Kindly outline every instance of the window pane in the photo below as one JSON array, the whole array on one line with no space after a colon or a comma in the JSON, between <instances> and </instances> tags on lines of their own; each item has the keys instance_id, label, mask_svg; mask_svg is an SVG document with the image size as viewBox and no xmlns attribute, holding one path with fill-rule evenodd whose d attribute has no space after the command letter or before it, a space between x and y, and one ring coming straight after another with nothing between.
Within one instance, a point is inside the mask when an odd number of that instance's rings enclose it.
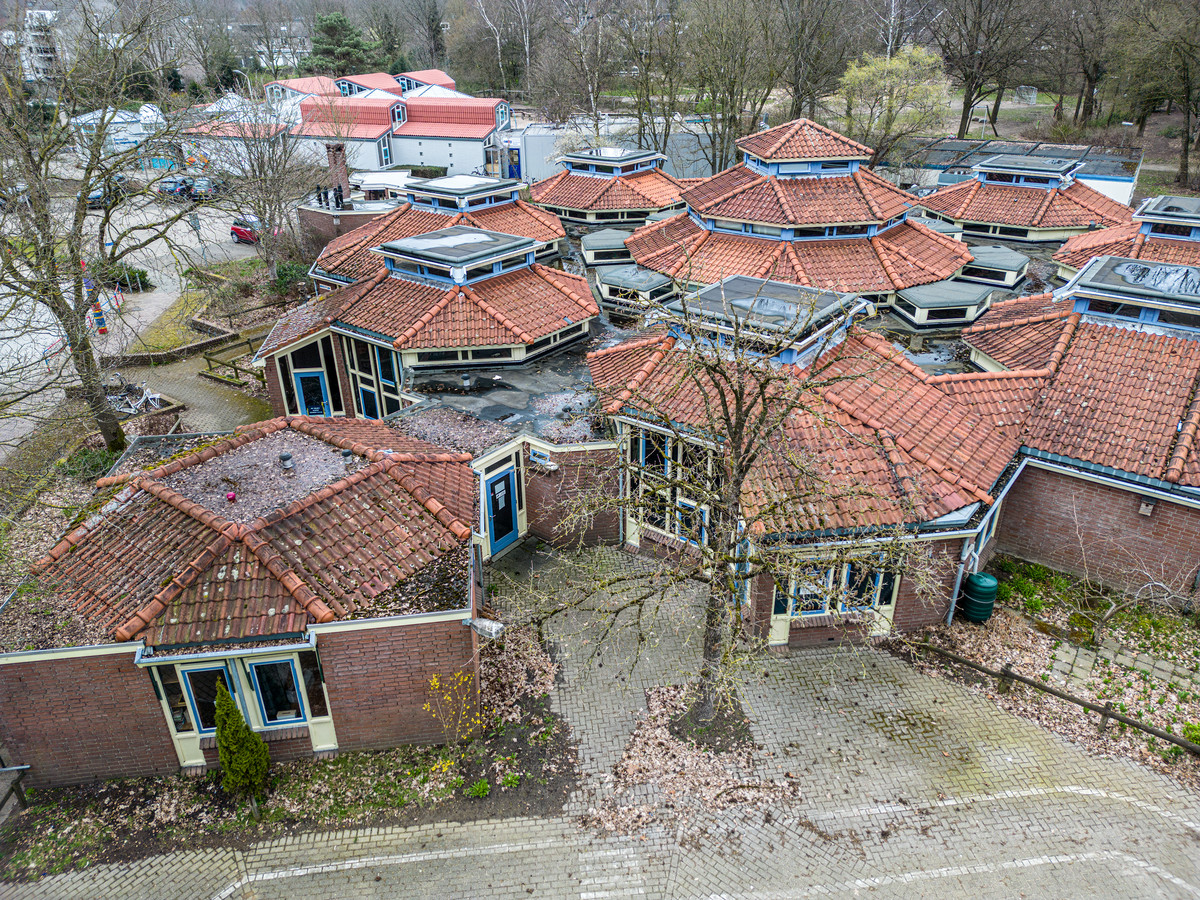
<instances>
[{"instance_id":1,"label":"window pane","mask_svg":"<svg viewBox=\"0 0 1200 900\"><path fill-rule=\"evenodd\" d=\"M305 685L305 690L311 716L317 717L328 715L327 707L324 692L322 688L323 679L316 651L304 651L299 654L302 675Z\"/></svg>"},{"instance_id":2,"label":"window pane","mask_svg":"<svg viewBox=\"0 0 1200 900\"><path fill-rule=\"evenodd\" d=\"M665 436L647 431L644 441L644 468L665 472Z\"/></svg>"},{"instance_id":3,"label":"window pane","mask_svg":"<svg viewBox=\"0 0 1200 900\"><path fill-rule=\"evenodd\" d=\"M318 343L314 342L291 352L293 368L300 369L318 369L322 368L322 363Z\"/></svg>"},{"instance_id":4,"label":"window pane","mask_svg":"<svg viewBox=\"0 0 1200 900\"><path fill-rule=\"evenodd\" d=\"M201 730L211 730L216 728L215 713L215 704L218 684L223 684L228 691L229 687L224 668L218 669L196 670L186 672L186 677Z\"/></svg>"},{"instance_id":5,"label":"window pane","mask_svg":"<svg viewBox=\"0 0 1200 900\"><path fill-rule=\"evenodd\" d=\"M850 608L858 608L875 605L875 591L878 573L865 567L862 563L852 563L847 566L846 585L846 606Z\"/></svg>"},{"instance_id":6,"label":"window pane","mask_svg":"<svg viewBox=\"0 0 1200 900\"><path fill-rule=\"evenodd\" d=\"M366 375L373 375L370 357L370 346L365 342L353 338L356 367L360 372Z\"/></svg>"},{"instance_id":7,"label":"window pane","mask_svg":"<svg viewBox=\"0 0 1200 900\"><path fill-rule=\"evenodd\" d=\"M290 367L286 356L279 356L277 359L279 365L280 375L282 383L285 402L286 412L290 414L297 414L299 410L294 389Z\"/></svg>"},{"instance_id":8,"label":"window pane","mask_svg":"<svg viewBox=\"0 0 1200 900\"><path fill-rule=\"evenodd\" d=\"M379 376L381 381L388 384L395 384L394 355L391 351L377 348L379 365Z\"/></svg>"},{"instance_id":9,"label":"window pane","mask_svg":"<svg viewBox=\"0 0 1200 900\"><path fill-rule=\"evenodd\" d=\"M172 720L174 729L178 733L182 733L194 731L190 712L187 705L185 695L176 670L173 666L164 666L157 669Z\"/></svg>"},{"instance_id":10,"label":"window pane","mask_svg":"<svg viewBox=\"0 0 1200 900\"><path fill-rule=\"evenodd\" d=\"M302 719L303 715L293 673L293 668L289 661L252 664L252 668L261 704L263 709L265 722L269 723Z\"/></svg>"},{"instance_id":11,"label":"window pane","mask_svg":"<svg viewBox=\"0 0 1200 900\"><path fill-rule=\"evenodd\" d=\"M327 384L333 411L338 413L343 412L343 407L339 381L333 351L333 345L330 337L324 337L322 341L326 365L327 379Z\"/></svg>"},{"instance_id":12,"label":"window pane","mask_svg":"<svg viewBox=\"0 0 1200 900\"><path fill-rule=\"evenodd\" d=\"M881 573L878 605L883 606L890 606L894 601L895 588L899 577L896 572L886 571Z\"/></svg>"}]
</instances>

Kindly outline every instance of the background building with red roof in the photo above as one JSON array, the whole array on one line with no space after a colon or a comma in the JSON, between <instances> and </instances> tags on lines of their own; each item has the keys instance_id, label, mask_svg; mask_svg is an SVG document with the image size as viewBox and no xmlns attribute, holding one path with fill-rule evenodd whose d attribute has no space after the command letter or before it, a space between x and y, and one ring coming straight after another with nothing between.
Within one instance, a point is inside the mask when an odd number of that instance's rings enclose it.
<instances>
[{"instance_id":1,"label":"background building with red roof","mask_svg":"<svg viewBox=\"0 0 1200 900\"><path fill-rule=\"evenodd\" d=\"M1058 264L1058 276L1067 281L1095 257L1111 255L1160 263L1200 266L1200 198L1165 195L1146 199L1134 214L1132 223L1087 232L1070 238L1052 257Z\"/></svg>"},{"instance_id":2,"label":"background building with red roof","mask_svg":"<svg viewBox=\"0 0 1200 900\"><path fill-rule=\"evenodd\" d=\"M871 150L810 120L802 119L740 139L744 162L682 190L686 212L639 228L626 243L637 263L668 275L686 287L702 287L732 275L745 275L864 295L876 302L889 303L898 290L954 277L971 258L967 245L936 233L908 217L917 199L866 169Z\"/></svg>"},{"instance_id":3,"label":"background building with red roof","mask_svg":"<svg viewBox=\"0 0 1200 900\"><path fill-rule=\"evenodd\" d=\"M652 213L682 207L681 195L682 183L662 170L663 155L652 151L604 147L564 154L559 161L564 168L556 175L533 184L530 189L532 202L567 222L590 224L642 223Z\"/></svg>"},{"instance_id":4,"label":"background building with red roof","mask_svg":"<svg viewBox=\"0 0 1200 900\"><path fill-rule=\"evenodd\" d=\"M1012 241L1058 242L1099 227L1122 225L1130 221L1133 210L1075 179L1075 173L1081 165L1080 160L1037 156L997 155L974 165L972 178L941 189L921 199L920 204L933 216L961 227L967 236L976 235Z\"/></svg>"}]
</instances>

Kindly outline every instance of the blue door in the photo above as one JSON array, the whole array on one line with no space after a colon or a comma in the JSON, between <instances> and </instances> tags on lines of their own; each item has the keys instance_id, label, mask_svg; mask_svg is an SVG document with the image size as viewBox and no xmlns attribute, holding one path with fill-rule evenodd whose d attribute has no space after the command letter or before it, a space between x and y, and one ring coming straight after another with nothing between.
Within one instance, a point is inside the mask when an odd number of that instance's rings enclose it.
<instances>
[{"instance_id":1,"label":"blue door","mask_svg":"<svg viewBox=\"0 0 1200 900\"><path fill-rule=\"evenodd\" d=\"M313 373L296 373L294 377L301 413L310 416L328 417L330 413L330 404L324 374L319 372Z\"/></svg>"},{"instance_id":2,"label":"blue door","mask_svg":"<svg viewBox=\"0 0 1200 900\"><path fill-rule=\"evenodd\" d=\"M515 472L511 470L498 474L486 482L485 491L485 501L487 508L491 553L494 554L511 544L517 537L517 516L515 492Z\"/></svg>"}]
</instances>

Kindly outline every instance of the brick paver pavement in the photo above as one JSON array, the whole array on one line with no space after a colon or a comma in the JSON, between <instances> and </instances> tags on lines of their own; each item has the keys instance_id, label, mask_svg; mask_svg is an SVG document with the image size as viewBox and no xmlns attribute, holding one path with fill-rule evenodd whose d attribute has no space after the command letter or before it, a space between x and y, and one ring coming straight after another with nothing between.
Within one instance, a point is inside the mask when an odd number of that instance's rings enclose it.
<instances>
[{"instance_id":1,"label":"brick paver pavement","mask_svg":"<svg viewBox=\"0 0 1200 900\"><path fill-rule=\"evenodd\" d=\"M201 851L52 877L33 885L0 887L0 897L224 898L228 900L329 898L568 897L589 900L632 898L969 897L973 899L1023 897L1160 898L1200 897L1200 799L1165 778L1122 761L1097 759L952 683L923 676L888 655L870 650L824 650L764 661L761 675L741 691L760 750L755 775L765 781L790 778L802 788L800 800L696 813L692 818L653 826L643 834L604 837L579 827L577 815L613 792L610 774L632 730L647 687L676 679L696 663L688 641L695 604L681 597L662 610L670 627L658 629L658 645L630 667L633 646L626 638L606 642L596 665L582 665L588 646L559 630L565 672L554 699L580 741L582 784L560 817L372 829L287 837L242 851ZM551 558L513 556L504 567L522 573L534 566L543 590L561 578L565 567ZM609 551L608 565L645 564ZM637 801L655 799L649 787Z\"/></svg>"}]
</instances>

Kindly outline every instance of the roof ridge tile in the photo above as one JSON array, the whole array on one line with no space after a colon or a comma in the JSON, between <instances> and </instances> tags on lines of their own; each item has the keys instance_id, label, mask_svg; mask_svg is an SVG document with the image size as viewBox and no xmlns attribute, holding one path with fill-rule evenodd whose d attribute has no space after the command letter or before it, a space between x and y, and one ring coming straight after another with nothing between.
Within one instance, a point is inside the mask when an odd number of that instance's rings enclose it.
<instances>
[{"instance_id":1,"label":"roof ridge tile","mask_svg":"<svg viewBox=\"0 0 1200 900\"><path fill-rule=\"evenodd\" d=\"M335 612L308 587L294 570L287 563L279 551L257 532L250 532L244 536L242 542L247 548L298 604L306 612L318 623L330 622L337 618Z\"/></svg>"},{"instance_id":2,"label":"roof ridge tile","mask_svg":"<svg viewBox=\"0 0 1200 900\"><path fill-rule=\"evenodd\" d=\"M435 498L417 482L415 474L395 461L384 469L386 474L406 491L444 526L448 529L460 540L468 540L472 534L471 528L452 514L446 506Z\"/></svg>"},{"instance_id":3,"label":"roof ridge tile","mask_svg":"<svg viewBox=\"0 0 1200 900\"><path fill-rule=\"evenodd\" d=\"M462 292L457 287L446 290L440 299L415 322L411 325L398 337L393 341L393 346L399 349L408 341L413 339L420 332L444 309Z\"/></svg>"}]
</instances>

